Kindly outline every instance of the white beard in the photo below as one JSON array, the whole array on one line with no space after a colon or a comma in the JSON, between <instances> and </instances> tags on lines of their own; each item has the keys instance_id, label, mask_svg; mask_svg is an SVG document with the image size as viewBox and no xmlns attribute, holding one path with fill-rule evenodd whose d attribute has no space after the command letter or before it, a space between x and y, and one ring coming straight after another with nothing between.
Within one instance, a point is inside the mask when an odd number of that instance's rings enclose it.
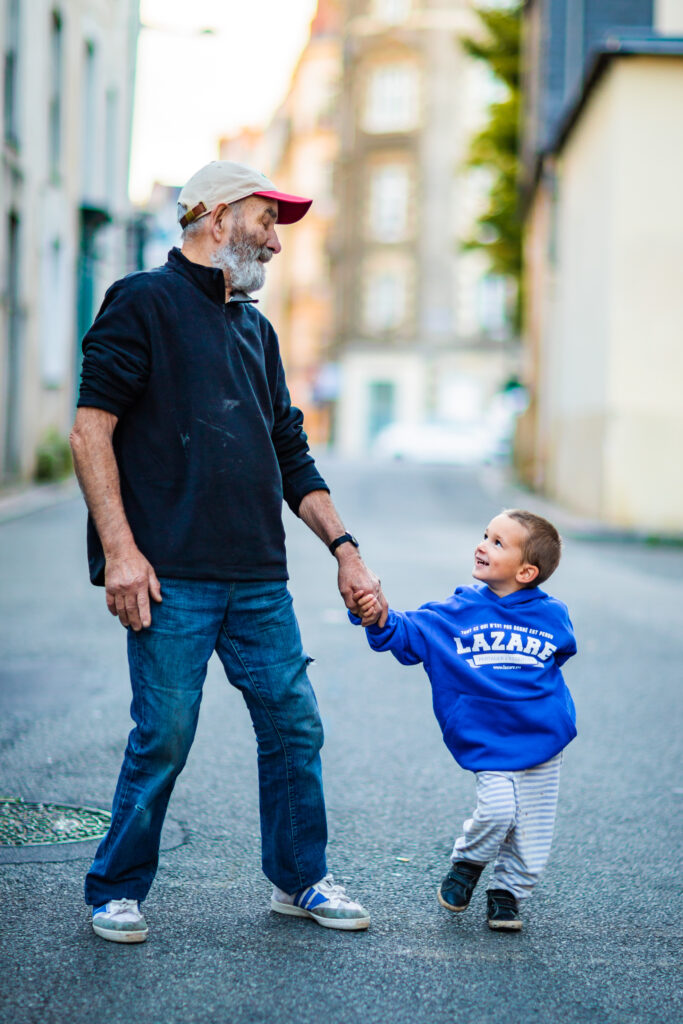
<instances>
[{"instance_id":1,"label":"white beard","mask_svg":"<svg viewBox=\"0 0 683 1024\"><path fill-rule=\"evenodd\" d=\"M244 229L241 222L236 221L230 239L227 244L211 254L212 264L229 275L230 289L234 292L251 292L259 289L264 286L266 273L265 263L271 259L273 254L269 247L256 245Z\"/></svg>"}]
</instances>

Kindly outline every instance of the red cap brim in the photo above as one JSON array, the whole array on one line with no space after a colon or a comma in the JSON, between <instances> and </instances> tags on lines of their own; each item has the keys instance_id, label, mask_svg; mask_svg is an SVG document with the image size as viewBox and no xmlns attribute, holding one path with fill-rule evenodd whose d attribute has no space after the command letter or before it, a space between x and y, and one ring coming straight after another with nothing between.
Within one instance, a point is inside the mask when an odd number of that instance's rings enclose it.
<instances>
[{"instance_id":1,"label":"red cap brim","mask_svg":"<svg viewBox=\"0 0 683 1024\"><path fill-rule=\"evenodd\" d=\"M259 191L251 194L266 198L274 199L278 201L278 224L289 224L297 222L306 214L312 203L312 199L287 194L276 191Z\"/></svg>"}]
</instances>

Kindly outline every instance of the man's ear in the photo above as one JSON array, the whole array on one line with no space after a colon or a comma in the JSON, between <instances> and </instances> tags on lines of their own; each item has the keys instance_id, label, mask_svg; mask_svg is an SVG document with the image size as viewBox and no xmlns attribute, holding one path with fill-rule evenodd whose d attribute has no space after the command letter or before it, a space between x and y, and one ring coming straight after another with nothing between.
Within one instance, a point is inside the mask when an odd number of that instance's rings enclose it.
<instances>
[{"instance_id":1,"label":"man's ear","mask_svg":"<svg viewBox=\"0 0 683 1024\"><path fill-rule=\"evenodd\" d=\"M515 579L519 583L528 585L534 581L539 575L539 567L526 563L517 571Z\"/></svg>"},{"instance_id":2,"label":"man's ear","mask_svg":"<svg viewBox=\"0 0 683 1024\"><path fill-rule=\"evenodd\" d=\"M217 241L222 241L226 227L228 227L231 216L231 212L228 204L219 204L211 213L211 228L213 237Z\"/></svg>"}]
</instances>

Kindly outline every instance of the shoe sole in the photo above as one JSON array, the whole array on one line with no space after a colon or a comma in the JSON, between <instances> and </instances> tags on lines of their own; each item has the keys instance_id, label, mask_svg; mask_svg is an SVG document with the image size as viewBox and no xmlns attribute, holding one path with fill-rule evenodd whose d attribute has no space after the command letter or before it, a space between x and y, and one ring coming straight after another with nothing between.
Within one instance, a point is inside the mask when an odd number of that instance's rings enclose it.
<instances>
[{"instance_id":1,"label":"shoe sole","mask_svg":"<svg viewBox=\"0 0 683 1024\"><path fill-rule=\"evenodd\" d=\"M488 920L488 925L490 929L504 931L518 931L522 929L523 923L521 920L513 921L496 921Z\"/></svg>"},{"instance_id":2,"label":"shoe sole","mask_svg":"<svg viewBox=\"0 0 683 1024\"><path fill-rule=\"evenodd\" d=\"M100 937L106 940L121 943L140 943L145 941L148 936L148 929L141 931L117 931L99 926L93 923L93 931Z\"/></svg>"},{"instance_id":3,"label":"shoe sole","mask_svg":"<svg viewBox=\"0 0 683 1024\"><path fill-rule=\"evenodd\" d=\"M334 919L318 917L313 913L299 907L289 904L284 904L272 899L271 904L271 910L284 915L309 918L323 927L339 930L363 930L368 928L371 918L367 916L362 918Z\"/></svg>"},{"instance_id":4,"label":"shoe sole","mask_svg":"<svg viewBox=\"0 0 683 1024\"><path fill-rule=\"evenodd\" d=\"M440 888L437 891L437 898L440 905L446 909L453 912L462 912L468 908L469 902L463 905L458 907L453 906L443 899Z\"/></svg>"}]
</instances>

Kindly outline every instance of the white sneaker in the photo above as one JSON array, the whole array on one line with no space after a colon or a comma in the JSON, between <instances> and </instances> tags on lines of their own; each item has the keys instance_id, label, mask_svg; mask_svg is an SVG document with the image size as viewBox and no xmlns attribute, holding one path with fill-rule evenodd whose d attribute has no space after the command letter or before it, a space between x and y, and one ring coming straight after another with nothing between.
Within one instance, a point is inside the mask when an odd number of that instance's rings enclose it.
<instances>
[{"instance_id":1,"label":"white sneaker","mask_svg":"<svg viewBox=\"0 0 683 1024\"><path fill-rule=\"evenodd\" d=\"M148 928L145 920L139 909L138 900L125 899L113 900L97 908L93 908L92 925L93 929L98 936L110 941L128 943L145 941L148 934Z\"/></svg>"},{"instance_id":2,"label":"white sneaker","mask_svg":"<svg viewBox=\"0 0 683 1024\"><path fill-rule=\"evenodd\" d=\"M271 902L271 909L281 914L311 918L324 927L345 930L355 930L366 929L370 923L370 916L364 908L347 895L343 886L335 883L332 875L330 873L318 882L291 895L274 886Z\"/></svg>"}]
</instances>

